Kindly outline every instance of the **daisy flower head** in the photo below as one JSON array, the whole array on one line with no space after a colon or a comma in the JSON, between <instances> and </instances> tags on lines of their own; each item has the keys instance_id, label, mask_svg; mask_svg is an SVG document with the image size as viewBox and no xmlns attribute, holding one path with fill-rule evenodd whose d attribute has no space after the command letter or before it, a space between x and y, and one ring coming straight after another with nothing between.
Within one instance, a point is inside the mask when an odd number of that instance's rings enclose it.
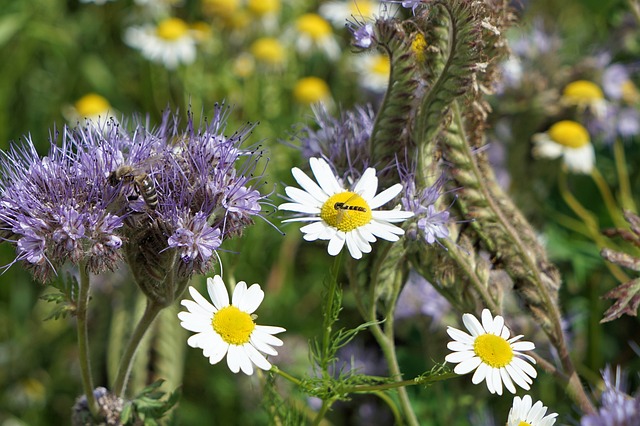
<instances>
[{"instance_id":1,"label":"daisy flower head","mask_svg":"<svg viewBox=\"0 0 640 426\"><path fill-rule=\"evenodd\" d=\"M124 41L131 47L139 50L144 57L151 61L160 63L169 69L174 69L180 64L190 64L195 61L196 55L196 38L193 34L187 23L180 18L166 18L155 26L147 25L140 27L131 27L127 29L124 35Z\"/></svg>"},{"instance_id":2,"label":"daisy flower head","mask_svg":"<svg viewBox=\"0 0 640 426\"><path fill-rule=\"evenodd\" d=\"M562 120L552 125L547 132L535 134L532 138L534 144L533 151L534 157L541 158L554 158L563 157L563 162L571 172L589 174L593 168L595 161L595 152L590 140L590 136L587 130L580 124L574 121L568 120Z\"/></svg>"},{"instance_id":3,"label":"daisy flower head","mask_svg":"<svg viewBox=\"0 0 640 426\"><path fill-rule=\"evenodd\" d=\"M312 76L299 79L296 83L293 90L293 97L299 104L306 105L310 105L320 103L331 105L332 101L330 89L326 81L318 77Z\"/></svg>"},{"instance_id":4,"label":"daisy flower head","mask_svg":"<svg viewBox=\"0 0 640 426\"><path fill-rule=\"evenodd\" d=\"M561 100L562 103L569 106L575 106L581 111L589 109L596 117L602 117L606 113L607 105L602 89L596 84L587 80L577 80L570 83L564 88Z\"/></svg>"},{"instance_id":5,"label":"daisy flower head","mask_svg":"<svg viewBox=\"0 0 640 426\"><path fill-rule=\"evenodd\" d=\"M103 127L109 119L114 119L113 116L115 111L106 98L96 93L87 93L76 101L73 105L69 105L63 108L63 115L72 126L79 122L90 121L94 123L99 127Z\"/></svg>"},{"instance_id":6,"label":"daisy flower head","mask_svg":"<svg viewBox=\"0 0 640 426\"><path fill-rule=\"evenodd\" d=\"M285 191L293 202L281 204L278 209L301 213L302 216L286 220L285 222L302 221L311 223L300 228L306 241L329 240L328 253L333 256L337 255L346 244L350 254L355 259L360 259L363 253L371 252L371 243L380 238L393 242L398 241L404 230L393 224L414 216L412 212L397 210L375 210L397 196L402 190L402 184L396 184L376 195L378 187L378 179L374 168L367 168L360 178L351 189L346 189L334 173L331 167L324 159L312 157L309 161L316 183L297 167L292 168L292 174L302 189L286 186Z\"/></svg>"},{"instance_id":7,"label":"daisy flower head","mask_svg":"<svg viewBox=\"0 0 640 426\"><path fill-rule=\"evenodd\" d=\"M507 425L505 426L550 426L554 425L556 421L557 413L552 413L545 416L547 412L547 407L544 406L541 401L537 401L534 405L530 395L526 395L523 397L514 396L513 404L508 416Z\"/></svg>"},{"instance_id":8,"label":"daisy flower head","mask_svg":"<svg viewBox=\"0 0 640 426\"><path fill-rule=\"evenodd\" d=\"M341 50L330 23L321 16L314 13L306 13L297 18L295 22L295 31L292 35L295 39L295 44L298 51L304 55L308 55L315 50L318 50L324 54L331 60L336 60L340 57Z\"/></svg>"},{"instance_id":9,"label":"daisy flower head","mask_svg":"<svg viewBox=\"0 0 640 426\"><path fill-rule=\"evenodd\" d=\"M273 335L286 331L281 327L256 325L253 314L264 298L264 293L257 282L249 287L241 280L235 287L230 304L227 290L221 277L217 275L207 279L207 288L212 304L193 287L188 287L193 300L185 299L180 303L188 309L178 314L182 327L196 333L187 340L189 346L201 349L212 365L221 361L226 355L228 367L234 373L241 371L249 376L254 373L254 366L264 370L271 370L271 364L263 354L276 356L277 352L272 346L282 346L283 342Z\"/></svg>"},{"instance_id":10,"label":"daisy flower head","mask_svg":"<svg viewBox=\"0 0 640 426\"><path fill-rule=\"evenodd\" d=\"M489 391L493 394L502 395L503 385L512 393L517 393L514 383L526 390L530 390L530 385L537 374L536 370L525 361L536 363L532 357L523 353L523 351L532 351L535 347L532 342L518 341L524 336L520 335L510 338L510 330L504 325L504 318L498 315L494 318L488 309L483 309L481 316L482 323L473 314L465 313L462 318L464 325L471 334L449 326L447 332L454 341L448 343L447 347L454 352L446 356L445 361L457 364L453 371L457 374L463 375L475 370L471 383L477 384L485 380Z\"/></svg>"},{"instance_id":11,"label":"daisy flower head","mask_svg":"<svg viewBox=\"0 0 640 426\"><path fill-rule=\"evenodd\" d=\"M369 54L361 54L354 57L354 68L359 77L359 83L362 87L375 93L384 93L388 86L391 69L391 63L389 57L386 53L373 53Z\"/></svg>"}]
</instances>

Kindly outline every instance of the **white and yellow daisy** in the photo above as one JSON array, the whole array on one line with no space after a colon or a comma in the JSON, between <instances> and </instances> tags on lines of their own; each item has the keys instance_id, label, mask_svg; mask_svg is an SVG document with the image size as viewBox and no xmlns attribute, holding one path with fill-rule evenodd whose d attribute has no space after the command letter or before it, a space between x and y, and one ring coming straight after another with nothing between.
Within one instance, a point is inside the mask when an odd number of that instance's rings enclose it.
<instances>
[{"instance_id":1,"label":"white and yellow daisy","mask_svg":"<svg viewBox=\"0 0 640 426\"><path fill-rule=\"evenodd\" d=\"M315 49L320 51L326 55L329 59L334 60L338 59L341 53L341 49L329 22L319 15L314 13L307 13L302 15L295 20L295 31L289 33L289 37L293 38L298 52L308 55Z\"/></svg>"},{"instance_id":2,"label":"white and yellow daisy","mask_svg":"<svg viewBox=\"0 0 640 426\"><path fill-rule=\"evenodd\" d=\"M388 86L391 69L391 65L389 57L386 53L357 54L353 59L353 67L359 76L358 81L361 86L376 93L384 93Z\"/></svg>"},{"instance_id":3,"label":"white and yellow daisy","mask_svg":"<svg viewBox=\"0 0 640 426\"><path fill-rule=\"evenodd\" d=\"M543 406L542 402L538 401L534 404L532 404L532 398L528 395L526 395L522 398L516 396L514 399L513 404L508 416L507 425L505 426L550 426L554 425L556 421L557 413L551 413L545 416L548 407Z\"/></svg>"},{"instance_id":4,"label":"white and yellow daisy","mask_svg":"<svg viewBox=\"0 0 640 426\"><path fill-rule=\"evenodd\" d=\"M269 67L278 69L283 67L285 65L287 57L285 48L278 39L270 37L262 37L253 42L250 47L250 51L256 60L258 62Z\"/></svg>"},{"instance_id":5,"label":"white and yellow daisy","mask_svg":"<svg viewBox=\"0 0 640 426\"><path fill-rule=\"evenodd\" d=\"M318 103L322 103L326 105L331 105L333 104L330 90L328 84L321 78L313 76L310 76L299 79L296 83L293 90L293 96L296 101L297 102L303 105L310 105Z\"/></svg>"},{"instance_id":6,"label":"white and yellow daisy","mask_svg":"<svg viewBox=\"0 0 640 426\"><path fill-rule=\"evenodd\" d=\"M396 209L388 211L374 210L390 201L402 191L402 184L396 184L376 195L378 184L375 168L367 168L352 189L346 189L333 172L330 165L322 158L310 158L309 162L317 184L296 166L292 170L292 174L302 189L286 186L285 191L293 202L280 205L279 209L301 213L305 216L285 220L285 222L301 221L314 222L301 228L306 241L329 240L328 253L333 256L337 255L345 245L354 259L360 259L363 253L371 252L371 243L376 241L378 237L388 241L397 241L404 231L391 223L401 222L414 215L413 213Z\"/></svg>"},{"instance_id":7,"label":"white and yellow daisy","mask_svg":"<svg viewBox=\"0 0 640 426\"><path fill-rule=\"evenodd\" d=\"M103 127L107 120L112 119L115 111L106 98L96 93L87 93L76 101L73 105L68 105L63 108L63 114L69 123L73 125L80 122L91 121L99 127Z\"/></svg>"},{"instance_id":8,"label":"white and yellow daisy","mask_svg":"<svg viewBox=\"0 0 640 426\"><path fill-rule=\"evenodd\" d=\"M563 157L563 161L569 171L577 173L582 173L586 174L591 173L595 163L595 153L588 131L580 124L574 121L568 120L563 120L552 125L547 132L534 134L532 138L534 145L532 153L537 158L554 158Z\"/></svg>"},{"instance_id":9,"label":"white and yellow daisy","mask_svg":"<svg viewBox=\"0 0 640 426\"><path fill-rule=\"evenodd\" d=\"M157 26L147 25L140 27L131 27L126 30L124 37L125 43L134 48L139 50L144 57L151 61L160 63L169 69L174 69L180 64L189 64L195 61L196 57L196 39L187 23L181 19L177 18L168 18L160 22Z\"/></svg>"},{"instance_id":10,"label":"white and yellow daisy","mask_svg":"<svg viewBox=\"0 0 640 426\"><path fill-rule=\"evenodd\" d=\"M338 28L344 28L347 21L355 18L359 21L374 21L377 13L378 15L388 7L394 7L377 0L337 0L324 3L319 8L320 14Z\"/></svg>"},{"instance_id":11,"label":"white and yellow daisy","mask_svg":"<svg viewBox=\"0 0 640 426\"><path fill-rule=\"evenodd\" d=\"M587 80L577 80L565 85L561 99L561 103L568 106L576 106L580 111L589 110L597 117L603 118L606 114L607 108L607 101L605 100L603 90L596 84Z\"/></svg>"},{"instance_id":12,"label":"white and yellow daisy","mask_svg":"<svg viewBox=\"0 0 640 426\"><path fill-rule=\"evenodd\" d=\"M282 346L283 342L273 335L286 331L281 327L255 325L253 312L258 308L264 297L264 293L258 284L254 284L248 288L245 282L241 281L234 288L231 304L227 290L221 277L217 275L207 279L207 290L213 304L208 301L193 287L188 287L193 300L185 299L180 303L189 310L178 313L182 328L196 333L187 340L189 346L202 349L204 356L209 358L210 364L216 364L226 355L229 369L234 373L241 371L250 376L254 371L253 365L264 370L271 370L271 364L262 353L275 356L277 353L272 346Z\"/></svg>"},{"instance_id":13,"label":"white and yellow daisy","mask_svg":"<svg viewBox=\"0 0 640 426\"><path fill-rule=\"evenodd\" d=\"M477 384L485 380L489 391L502 396L503 384L512 393L517 393L514 383L526 390L530 390L530 385L537 374L535 369L524 360L535 363L534 358L521 352L535 349L533 342L517 341L524 336L519 335L509 339L510 331L504 324L504 318L498 315L493 318L489 310L484 308L481 315L482 323L472 314L465 313L462 318L464 325L471 334L449 326L447 332L454 341L448 343L447 347L454 352L446 356L445 361L457 364L453 371L457 374L463 375L475 370L471 383Z\"/></svg>"}]
</instances>

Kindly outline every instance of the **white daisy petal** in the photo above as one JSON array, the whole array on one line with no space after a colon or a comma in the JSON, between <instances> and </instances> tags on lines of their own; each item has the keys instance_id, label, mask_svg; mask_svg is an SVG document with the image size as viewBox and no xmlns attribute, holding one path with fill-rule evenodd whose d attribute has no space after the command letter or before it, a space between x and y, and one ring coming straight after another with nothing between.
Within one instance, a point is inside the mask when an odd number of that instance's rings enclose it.
<instances>
[{"instance_id":1,"label":"white daisy petal","mask_svg":"<svg viewBox=\"0 0 640 426\"><path fill-rule=\"evenodd\" d=\"M278 206L279 211L280 210L292 211L294 212L312 214L319 214L321 210L313 205L307 205L296 203L285 203Z\"/></svg>"},{"instance_id":2,"label":"white daisy petal","mask_svg":"<svg viewBox=\"0 0 640 426\"><path fill-rule=\"evenodd\" d=\"M246 282L242 281L241 281L236 284L236 285L233 291L231 302L232 305L237 307L242 310L239 305L240 305L240 302L244 300L247 289L247 287Z\"/></svg>"},{"instance_id":3,"label":"white daisy petal","mask_svg":"<svg viewBox=\"0 0 640 426\"><path fill-rule=\"evenodd\" d=\"M482 325L485 331L490 334L495 334L494 331L494 326L493 328L494 321L490 311L486 308L482 311L481 315Z\"/></svg>"},{"instance_id":4,"label":"white daisy petal","mask_svg":"<svg viewBox=\"0 0 640 426\"><path fill-rule=\"evenodd\" d=\"M358 247L358 243L354 239L354 238L353 234L347 234L346 237L346 244L349 252L353 259L360 259L362 256L362 250Z\"/></svg>"},{"instance_id":5,"label":"white daisy petal","mask_svg":"<svg viewBox=\"0 0 640 426\"><path fill-rule=\"evenodd\" d=\"M314 175L319 185L326 194L332 195L342 190L342 189L335 177L329 165L325 160L318 158L310 158L310 165Z\"/></svg>"},{"instance_id":6,"label":"white daisy petal","mask_svg":"<svg viewBox=\"0 0 640 426\"><path fill-rule=\"evenodd\" d=\"M493 383L495 391L498 395L502 395L503 391L502 381L501 379L500 370L497 368L492 368L490 371L491 378L491 382Z\"/></svg>"},{"instance_id":7,"label":"white daisy petal","mask_svg":"<svg viewBox=\"0 0 640 426\"><path fill-rule=\"evenodd\" d=\"M296 203L300 205L307 206L315 207L319 211L320 208L325 200L319 200L317 199L307 192L295 187L286 187L285 190L286 194Z\"/></svg>"},{"instance_id":8,"label":"white daisy petal","mask_svg":"<svg viewBox=\"0 0 640 426\"><path fill-rule=\"evenodd\" d=\"M378 179L374 168L367 168L359 180L353 188L353 192L360 194L363 198L369 202L373 199L378 185Z\"/></svg>"},{"instance_id":9,"label":"white daisy petal","mask_svg":"<svg viewBox=\"0 0 640 426\"><path fill-rule=\"evenodd\" d=\"M256 330L257 330L266 334L269 335L277 334L286 331L283 327L270 326L256 325ZM282 341L281 343L277 346L282 345Z\"/></svg>"},{"instance_id":10,"label":"white daisy petal","mask_svg":"<svg viewBox=\"0 0 640 426\"><path fill-rule=\"evenodd\" d=\"M500 368L499 370L502 381L504 385L512 394L516 394L516 389L506 369L504 368Z\"/></svg>"},{"instance_id":11,"label":"white daisy petal","mask_svg":"<svg viewBox=\"0 0 640 426\"><path fill-rule=\"evenodd\" d=\"M258 368L265 370L270 370L272 366L270 362L250 344L245 344L243 347L248 357L254 365L255 364Z\"/></svg>"},{"instance_id":12,"label":"white daisy petal","mask_svg":"<svg viewBox=\"0 0 640 426\"><path fill-rule=\"evenodd\" d=\"M341 251L345 244L346 238L346 234L343 232L338 232L334 234L329 242L328 249L328 254L334 256L335 256Z\"/></svg>"},{"instance_id":13,"label":"white daisy petal","mask_svg":"<svg viewBox=\"0 0 640 426\"><path fill-rule=\"evenodd\" d=\"M257 283L247 289L244 299L240 301L236 306L241 310L247 313L251 314L255 312L262 302L264 298L264 292Z\"/></svg>"},{"instance_id":14,"label":"white daisy petal","mask_svg":"<svg viewBox=\"0 0 640 426\"><path fill-rule=\"evenodd\" d=\"M229 296L226 288L224 283L219 275L217 275L212 278L207 279L207 287L209 295L214 305L218 310L229 305Z\"/></svg>"},{"instance_id":15,"label":"white daisy petal","mask_svg":"<svg viewBox=\"0 0 640 426\"><path fill-rule=\"evenodd\" d=\"M324 202L329 196L310 178L301 170L296 167L292 169L292 174L297 183L308 193L319 202Z\"/></svg>"},{"instance_id":16,"label":"white daisy petal","mask_svg":"<svg viewBox=\"0 0 640 426\"><path fill-rule=\"evenodd\" d=\"M475 338L472 336L466 333L465 332L449 326L447 329L447 334L455 340L472 346L474 342Z\"/></svg>"},{"instance_id":17,"label":"white daisy petal","mask_svg":"<svg viewBox=\"0 0 640 426\"><path fill-rule=\"evenodd\" d=\"M382 220L394 223L403 221L414 216L414 213L405 211L395 210L383 211L377 210L371 212L374 219Z\"/></svg>"},{"instance_id":18,"label":"white daisy petal","mask_svg":"<svg viewBox=\"0 0 640 426\"><path fill-rule=\"evenodd\" d=\"M509 412L506 426L518 426L523 424L527 424L531 426L551 426L555 424L557 413L552 413L545 415L548 409L539 401L532 405L532 399L529 395L525 395L522 399L518 396L514 397L511 410Z\"/></svg>"},{"instance_id":19,"label":"white daisy petal","mask_svg":"<svg viewBox=\"0 0 640 426\"><path fill-rule=\"evenodd\" d=\"M485 330L475 316L471 314L463 314L462 320L465 326L470 333L473 337L477 337L479 335L486 334Z\"/></svg>"},{"instance_id":20,"label":"white daisy petal","mask_svg":"<svg viewBox=\"0 0 640 426\"><path fill-rule=\"evenodd\" d=\"M369 202L370 208L375 209L385 204L397 196L401 192L403 187L402 184L396 184L388 188L377 195Z\"/></svg>"},{"instance_id":21,"label":"white daisy petal","mask_svg":"<svg viewBox=\"0 0 640 426\"><path fill-rule=\"evenodd\" d=\"M227 357L227 364L230 370L234 373L238 373L240 370L242 364L250 363L250 361L240 346L234 345L230 345L228 350Z\"/></svg>"},{"instance_id":22,"label":"white daisy petal","mask_svg":"<svg viewBox=\"0 0 640 426\"><path fill-rule=\"evenodd\" d=\"M471 350L472 351L462 351L454 352L446 356L445 359L446 362L456 363L460 363L465 361L474 357L480 362L480 358L476 358L475 352ZM449 349L454 350L451 346L447 345ZM460 374L465 374L463 373L457 373ZM477 367L477 365L474 367L473 368ZM471 370L467 371L468 372Z\"/></svg>"},{"instance_id":23,"label":"white daisy petal","mask_svg":"<svg viewBox=\"0 0 640 426\"><path fill-rule=\"evenodd\" d=\"M189 292L192 297L196 303L206 310L210 312L214 312L218 310L198 292L194 287L190 286L189 288Z\"/></svg>"},{"instance_id":24,"label":"white daisy petal","mask_svg":"<svg viewBox=\"0 0 640 426\"><path fill-rule=\"evenodd\" d=\"M484 380L487 379L488 382L490 380L486 377L490 372L490 367L486 364L482 363L480 359L479 358L479 363L477 368L472 378L472 383L474 384L478 384Z\"/></svg>"},{"instance_id":25,"label":"white daisy petal","mask_svg":"<svg viewBox=\"0 0 640 426\"><path fill-rule=\"evenodd\" d=\"M464 361L460 363L454 368L454 372L461 375L466 374L472 371L477 368L481 365L481 361L479 357L474 357Z\"/></svg>"}]
</instances>

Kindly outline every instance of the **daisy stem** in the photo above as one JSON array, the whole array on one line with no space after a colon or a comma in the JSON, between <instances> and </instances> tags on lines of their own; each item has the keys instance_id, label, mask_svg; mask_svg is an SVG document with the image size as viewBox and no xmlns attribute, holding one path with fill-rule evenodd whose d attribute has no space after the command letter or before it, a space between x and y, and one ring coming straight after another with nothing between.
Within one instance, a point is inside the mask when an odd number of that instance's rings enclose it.
<instances>
[{"instance_id":1,"label":"daisy stem","mask_svg":"<svg viewBox=\"0 0 640 426\"><path fill-rule=\"evenodd\" d=\"M79 265L80 285L79 292L76 305L77 334L79 358L83 387L90 413L96 419L98 415L98 409L93 390L94 389L88 346L88 337L87 308L89 299L90 279L88 270L84 261Z\"/></svg>"},{"instance_id":2,"label":"daisy stem","mask_svg":"<svg viewBox=\"0 0 640 426\"><path fill-rule=\"evenodd\" d=\"M560 172L558 182L561 195L566 204L581 218L589 232L589 237L596 243L599 249L607 247L607 242L600 232L598 222L591 212L590 212L573 196L568 188L567 179L567 174L563 171ZM605 262L605 264L612 274L621 282L627 282L630 278L616 265L610 262Z\"/></svg>"},{"instance_id":3,"label":"daisy stem","mask_svg":"<svg viewBox=\"0 0 640 426\"><path fill-rule=\"evenodd\" d=\"M133 332L122 356L116 378L113 387L115 395L119 396L123 396L130 372L135 353L144 335L158 314L164 307L162 304L156 302L147 297L147 304L144 312Z\"/></svg>"},{"instance_id":4,"label":"daisy stem","mask_svg":"<svg viewBox=\"0 0 640 426\"><path fill-rule=\"evenodd\" d=\"M340 270L342 262L342 251L335 257L333 265L330 271L330 277L328 285L326 302L324 308L323 318L322 349L321 368L325 377L329 377L329 363L331 356L331 347L332 327L337 318L340 308L333 305L336 303L336 297L338 274Z\"/></svg>"},{"instance_id":5,"label":"daisy stem","mask_svg":"<svg viewBox=\"0 0 640 426\"><path fill-rule=\"evenodd\" d=\"M599 190L605 203L606 208L612 220L617 227L622 228L626 228L626 223L620 211L608 185L599 171L595 166L591 171L591 176Z\"/></svg>"},{"instance_id":6,"label":"daisy stem","mask_svg":"<svg viewBox=\"0 0 640 426\"><path fill-rule=\"evenodd\" d=\"M623 209L630 210L635 213L638 211L633 198L629 180L628 170L625 157L623 142L618 138L614 144L614 155L620 190L620 194L621 204Z\"/></svg>"},{"instance_id":7,"label":"daisy stem","mask_svg":"<svg viewBox=\"0 0 640 426\"><path fill-rule=\"evenodd\" d=\"M378 343L382 350L388 365L391 376L401 382L402 374L400 370L396 355L394 333L393 309L399 292L399 286L395 286L393 300L388 301L390 308L386 315L383 331L377 318L377 303L378 305L376 290L379 287L378 278L381 261L371 273L371 282L369 283L370 295L367 320L372 322L371 330ZM419 423L413 410L405 385L397 387L399 399L408 425L413 426L418 426ZM384 260L390 250L391 244L386 245L386 252L379 257Z\"/></svg>"},{"instance_id":8,"label":"daisy stem","mask_svg":"<svg viewBox=\"0 0 640 426\"><path fill-rule=\"evenodd\" d=\"M298 386L302 386L302 381L299 379L281 370L276 366L272 364L271 371L274 373L279 375L285 379Z\"/></svg>"}]
</instances>

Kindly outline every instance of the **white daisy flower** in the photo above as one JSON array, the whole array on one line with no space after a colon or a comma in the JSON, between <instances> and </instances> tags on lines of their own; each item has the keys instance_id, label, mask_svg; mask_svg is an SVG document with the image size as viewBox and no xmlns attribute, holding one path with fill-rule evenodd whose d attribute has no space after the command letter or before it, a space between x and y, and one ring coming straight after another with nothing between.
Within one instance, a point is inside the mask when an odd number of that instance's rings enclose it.
<instances>
[{"instance_id":1,"label":"white daisy flower","mask_svg":"<svg viewBox=\"0 0 640 426\"><path fill-rule=\"evenodd\" d=\"M221 277L217 275L207 279L207 290L213 304L209 303L193 286L188 289L194 301L186 299L180 303L189 310L178 313L182 328L196 333L187 340L189 346L202 349L204 356L209 358L210 364L217 364L226 354L228 367L234 374L241 370L248 375L253 374L253 365L264 370L271 370L271 364L262 353L275 356L277 353L272 346L282 346L283 342L273 335L286 331L281 327L255 325L253 312L257 309L264 297L264 293L258 284L254 284L248 288L244 281L239 282L234 289L231 304L227 290Z\"/></svg>"},{"instance_id":2,"label":"white daisy flower","mask_svg":"<svg viewBox=\"0 0 640 426\"><path fill-rule=\"evenodd\" d=\"M322 4L319 9L320 14L338 28L344 28L347 21L355 18L360 21L371 21L382 14L393 15L397 9L397 6L378 0L334 0Z\"/></svg>"},{"instance_id":3,"label":"white daisy flower","mask_svg":"<svg viewBox=\"0 0 640 426\"><path fill-rule=\"evenodd\" d=\"M151 61L161 63L168 69L174 69L180 64L189 64L195 61L196 55L196 39L186 22L178 18L169 18L160 22L157 26L147 25L140 27L131 27L126 30L124 37L124 41L130 46L139 50L143 56Z\"/></svg>"},{"instance_id":4,"label":"white daisy flower","mask_svg":"<svg viewBox=\"0 0 640 426\"><path fill-rule=\"evenodd\" d=\"M465 313L462 318L465 326L471 335L452 327L448 327L447 332L454 340L448 343L447 347L454 352L446 356L445 361L458 364L454 369L454 373L462 375L475 370L472 381L475 385L486 379L487 386L490 392L502 395L503 385L512 393L517 393L513 382L528 391L533 380L537 375L535 369L524 360L535 363L534 358L521 352L535 349L533 342L517 341L524 336L519 335L509 339L510 331L504 324L504 317L497 315L494 319L488 309L483 309L482 314L482 323L472 314Z\"/></svg>"},{"instance_id":5,"label":"white daisy flower","mask_svg":"<svg viewBox=\"0 0 640 426\"><path fill-rule=\"evenodd\" d=\"M588 131L580 124L574 121L568 120L564 120L558 122L551 126L547 132L535 134L532 138L534 144L533 151L534 157L541 158L554 158L563 157L563 161L570 172L581 173L587 174L591 173L595 163L595 153Z\"/></svg>"},{"instance_id":6,"label":"white daisy flower","mask_svg":"<svg viewBox=\"0 0 640 426\"><path fill-rule=\"evenodd\" d=\"M528 395L526 395L522 398L516 396L514 399L513 404L508 416L507 425L505 426L551 426L555 424L557 413L552 413L545 416L548 407L543 406L542 402L538 401L532 405L532 398Z\"/></svg>"},{"instance_id":7,"label":"white daisy flower","mask_svg":"<svg viewBox=\"0 0 640 426\"><path fill-rule=\"evenodd\" d=\"M333 256L337 255L346 244L353 259L360 259L363 253L371 252L371 243L376 241L377 237L390 241L397 241L404 231L391 223L400 222L413 216L412 212L402 211L398 209L387 211L375 210L397 196L402 190L402 184L396 184L377 195L378 180L374 168L368 168L351 190L346 189L333 172L329 164L321 158L310 158L309 162L317 184L297 167L291 170L295 179L302 188L286 187L285 191L293 202L280 205L279 209L301 213L305 216L286 220L285 222L300 221L314 222L301 228L306 241L329 240L328 253Z\"/></svg>"},{"instance_id":8,"label":"white daisy flower","mask_svg":"<svg viewBox=\"0 0 640 426\"><path fill-rule=\"evenodd\" d=\"M88 93L81 97L72 105L68 105L64 107L62 113L70 124L74 125L80 122L92 122L99 128L104 128L108 120L115 120L114 116L116 112L107 99L100 95L95 93Z\"/></svg>"},{"instance_id":9,"label":"white daisy flower","mask_svg":"<svg viewBox=\"0 0 640 426\"><path fill-rule=\"evenodd\" d=\"M295 31L291 31L288 36L294 40L298 52L308 55L314 50L318 50L322 52L331 60L336 60L340 57L341 49L339 44L328 21L319 15L314 13L306 13L299 17L295 21Z\"/></svg>"},{"instance_id":10,"label":"white daisy flower","mask_svg":"<svg viewBox=\"0 0 640 426\"><path fill-rule=\"evenodd\" d=\"M358 83L364 88L372 91L376 93L384 93L388 86L391 69L391 65L389 57L386 53L364 53L353 56L353 67L359 76Z\"/></svg>"},{"instance_id":11,"label":"white daisy flower","mask_svg":"<svg viewBox=\"0 0 640 426\"><path fill-rule=\"evenodd\" d=\"M587 80L578 80L570 83L564 88L561 100L561 104L568 106L576 106L581 111L589 109L597 118L605 118L608 106L601 88L596 84Z\"/></svg>"}]
</instances>

